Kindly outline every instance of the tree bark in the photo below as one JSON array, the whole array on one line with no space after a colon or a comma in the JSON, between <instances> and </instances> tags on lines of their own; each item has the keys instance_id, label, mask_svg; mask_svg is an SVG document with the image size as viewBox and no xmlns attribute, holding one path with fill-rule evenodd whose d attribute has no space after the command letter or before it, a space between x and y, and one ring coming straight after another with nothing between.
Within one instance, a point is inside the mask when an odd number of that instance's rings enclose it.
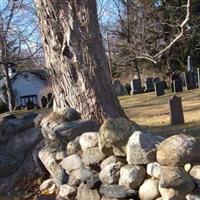
<instances>
[{"instance_id":1,"label":"tree bark","mask_svg":"<svg viewBox=\"0 0 200 200\"><path fill-rule=\"evenodd\" d=\"M69 105L79 111L83 117L101 121L105 118L112 117L126 116L117 98L112 91L111 81L108 61L107 60L100 33L97 15L96 0L35 0L36 7L38 12L39 19L43 40L47 65L52 79L52 84L56 107L58 108L62 108Z\"/></svg>"}]
</instances>

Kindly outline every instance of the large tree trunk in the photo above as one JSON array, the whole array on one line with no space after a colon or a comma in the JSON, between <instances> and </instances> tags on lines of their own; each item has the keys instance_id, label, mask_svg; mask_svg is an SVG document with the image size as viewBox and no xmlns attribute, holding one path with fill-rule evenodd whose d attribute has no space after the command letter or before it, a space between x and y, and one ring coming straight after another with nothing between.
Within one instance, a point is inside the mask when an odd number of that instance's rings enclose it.
<instances>
[{"instance_id":1,"label":"large tree trunk","mask_svg":"<svg viewBox=\"0 0 200 200\"><path fill-rule=\"evenodd\" d=\"M68 105L78 110L86 118L91 118L100 121L105 118L112 117L125 116L124 112L119 103L117 97L113 94L112 89L109 67L102 41L99 29L97 14L96 1L92 0L35 0L36 6L38 13L41 30L43 38L46 60L52 80L52 84L56 107L58 108L62 108Z\"/></svg>"}]
</instances>

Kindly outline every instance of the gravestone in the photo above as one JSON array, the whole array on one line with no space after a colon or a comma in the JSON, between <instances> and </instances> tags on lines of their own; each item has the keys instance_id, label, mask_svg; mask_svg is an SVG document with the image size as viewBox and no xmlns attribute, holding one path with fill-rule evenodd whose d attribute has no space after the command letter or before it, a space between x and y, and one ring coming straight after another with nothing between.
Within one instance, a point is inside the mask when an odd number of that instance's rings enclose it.
<instances>
[{"instance_id":1,"label":"gravestone","mask_svg":"<svg viewBox=\"0 0 200 200\"><path fill-rule=\"evenodd\" d=\"M184 92L183 91L182 81L180 77L179 79L175 79L173 82L173 89L174 93L180 92Z\"/></svg>"},{"instance_id":2,"label":"gravestone","mask_svg":"<svg viewBox=\"0 0 200 200\"><path fill-rule=\"evenodd\" d=\"M41 102L42 108L46 108L47 104L47 99L44 95L41 99Z\"/></svg>"},{"instance_id":3,"label":"gravestone","mask_svg":"<svg viewBox=\"0 0 200 200\"><path fill-rule=\"evenodd\" d=\"M163 81L158 81L160 82L157 82L153 85L155 85L155 92L157 97L160 96L164 95L165 93Z\"/></svg>"},{"instance_id":4,"label":"gravestone","mask_svg":"<svg viewBox=\"0 0 200 200\"><path fill-rule=\"evenodd\" d=\"M172 73L171 78L171 91L174 92L174 81L180 79L180 74L176 71Z\"/></svg>"},{"instance_id":5,"label":"gravestone","mask_svg":"<svg viewBox=\"0 0 200 200\"><path fill-rule=\"evenodd\" d=\"M191 59L191 56L188 56L187 61L187 71L195 72L194 71L194 70Z\"/></svg>"},{"instance_id":6,"label":"gravestone","mask_svg":"<svg viewBox=\"0 0 200 200\"><path fill-rule=\"evenodd\" d=\"M198 79L197 83L199 88L200 88L200 68L197 68L197 81Z\"/></svg>"},{"instance_id":7,"label":"gravestone","mask_svg":"<svg viewBox=\"0 0 200 200\"><path fill-rule=\"evenodd\" d=\"M152 79L154 80L152 80L154 84L155 84L155 83L160 81L160 78L158 77L154 78Z\"/></svg>"},{"instance_id":8,"label":"gravestone","mask_svg":"<svg viewBox=\"0 0 200 200\"><path fill-rule=\"evenodd\" d=\"M135 79L131 81L131 94L139 94L143 92L143 90L140 79Z\"/></svg>"},{"instance_id":9,"label":"gravestone","mask_svg":"<svg viewBox=\"0 0 200 200\"><path fill-rule=\"evenodd\" d=\"M27 110L31 110L34 109L34 105L35 106L33 102L34 101L28 100L28 102L26 104L26 108Z\"/></svg>"},{"instance_id":10,"label":"gravestone","mask_svg":"<svg viewBox=\"0 0 200 200\"><path fill-rule=\"evenodd\" d=\"M184 72L184 76L185 82L186 90L191 90L196 88L195 73L190 71L186 72Z\"/></svg>"},{"instance_id":11,"label":"gravestone","mask_svg":"<svg viewBox=\"0 0 200 200\"><path fill-rule=\"evenodd\" d=\"M145 83L145 92L151 92L155 91L153 80L153 79L151 76L150 78L146 78Z\"/></svg>"},{"instance_id":12,"label":"gravestone","mask_svg":"<svg viewBox=\"0 0 200 200\"><path fill-rule=\"evenodd\" d=\"M126 89L125 86L122 85L120 81L121 80L116 79L115 78L112 82L113 89L115 94L117 95L115 96L120 96L127 95L128 94Z\"/></svg>"},{"instance_id":13,"label":"gravestone","mask_svg":"<svg viewBox=\"0 0 200 200\"><path fill-rule=\"evenodd\" d=\"M131 88L130 84L126 83L125 88L126 86L126 90L129 96L131 93Z\"/></svg>"},{"instance_id":14,"label":"gravestone","mask_svg":"<svg viewBox=\"0 0 200 200\"><path fill-rule=\"evenodd\" d=\"M181 97L178 97L175 95L171 97L169 101L170 111L170 121L171 125L185 124L184 123L184 119L183 110Z\"/></svg>"}]
</instances>

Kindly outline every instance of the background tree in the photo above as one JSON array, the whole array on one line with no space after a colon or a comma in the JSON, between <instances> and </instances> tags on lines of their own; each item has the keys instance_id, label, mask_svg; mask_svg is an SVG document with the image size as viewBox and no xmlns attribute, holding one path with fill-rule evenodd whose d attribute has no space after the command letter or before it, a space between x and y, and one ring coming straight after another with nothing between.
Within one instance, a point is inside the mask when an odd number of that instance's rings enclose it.
<instances>
[{"instance_id":1,"label":"background tree","mask_svg":"<svg viewBox=\"0 0 200 200\"><path fill-rule=\"evenodd\" d=\"M12 110L14 107L14 94L13 94L11 82L8 69L12 62L15 66L24 67L25 63L29 62L28 64L30 67L30 61L35 61L31 63L35 67L37 66L36 62L41 68L41 63L38 57L42 58L42 46L40 40L38 28L33 1L31 0L1 0L0 15L0 60L2 68L2 71L5 76L6 90L7 97L5 98L8 100L9 110Z\"/></svg>"}]
</instances>

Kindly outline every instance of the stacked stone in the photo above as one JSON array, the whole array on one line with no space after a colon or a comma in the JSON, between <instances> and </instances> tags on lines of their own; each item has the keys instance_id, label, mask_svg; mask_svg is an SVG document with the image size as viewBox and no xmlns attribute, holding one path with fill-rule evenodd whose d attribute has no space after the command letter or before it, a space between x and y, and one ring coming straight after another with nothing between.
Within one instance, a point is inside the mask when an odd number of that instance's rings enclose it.
<instances>
[{"instance_id":1,"label":"stacked stone","mask_svg":"<svg viewBox=\"0 0 200 200\"><path fill-rule=\"evenodd\" d=\"M73 140L67 143L65 153L59 153L54 150L54 157L48 158L48 153L44 155L42 149L39 155L43 163L48 163L48 169L53 178L54 182L57 178L57 186L59 190L57 197L58 200L71 200L75 199L80 200L115 200L122 199L126 200L130 199L134 200L138 199L145 200L182 200L186 199L190 200L199 198L197 194L195 197L195 191L198 195L198 188L200 184L200 165L194 163L200 161L200 146L198 141L194 138L190 136L182 135L173 136L165 140L163 137L152 135L143 131L133 122L125 118L119 118L106 120L97 132L86 132L77 137ZM61 173L57 173L59 170L64 171L67 177L59 182L58 179ZM52 185L52 179L50 179L51 187L56 187ZM43 182L43 191L45 188Z\"/></svg>"}]
</instances>

